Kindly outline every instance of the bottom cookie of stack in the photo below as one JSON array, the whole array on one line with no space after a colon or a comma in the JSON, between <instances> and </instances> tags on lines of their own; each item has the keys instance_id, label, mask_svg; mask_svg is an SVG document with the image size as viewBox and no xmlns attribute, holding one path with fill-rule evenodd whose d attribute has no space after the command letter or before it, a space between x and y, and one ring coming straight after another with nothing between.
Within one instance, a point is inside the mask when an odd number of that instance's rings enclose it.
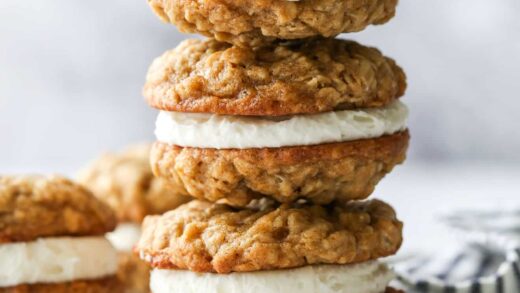
<instances>
[{"instance_id":1,"label":"bottom cookie of stack","mask_svg":"<svg viewBox=\"0 0 520 293\"><path fill-rule=\"evenodd\" d=\"M161 216L152 216L145 219L141 238L135 251L154 268L151 278L151 288L154 293L173 292L286 292L296 290L303 292L327 292L372 293L393 292L387 287L393 277L391 270L376 259L394 254L400 247L402 240L402 224L396 217L394 210L384 202L373 200L369 201L323 206L304 204L263 205L240 210L223 205L197 201L191 202Z\"/></svg>"}]
</instances>

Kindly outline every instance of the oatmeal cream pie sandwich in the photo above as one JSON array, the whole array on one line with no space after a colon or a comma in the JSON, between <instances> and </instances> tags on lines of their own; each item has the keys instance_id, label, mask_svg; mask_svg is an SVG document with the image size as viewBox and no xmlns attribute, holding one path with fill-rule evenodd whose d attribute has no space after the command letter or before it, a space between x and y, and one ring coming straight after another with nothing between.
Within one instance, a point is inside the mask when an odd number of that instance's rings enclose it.
<instances>
[{"instance_id":1,"label":"oatmeal cream pie sandwich","mask_svg":"<svg viewBox=\"0 0 520 293\"><path fill-rule=\"evenodd\" d=\"M66 179L56 176L1 176L0 184L0 292L5 293L42 292L63 293L74 292L103 293L124 292L116 276L117 270L117 252L103 235L116 227L116 219L111 209L93 196L89 191Z\"/></svg>"},{"instance_id":2,"label":"oatmeal cream pie sandwich","mask_svg":"<svg viewBox=\"0 0 520 293\"><path fill-rule=\"evenodd\" d=\"M258 46L267 44L277 39L299 39L319 36L324 37L333 37L341 33L361 31L369 25L387 23L395 14L398 0L197 0L148 0L149 4L157 15L164 21L176 25L182 32L197 33L222 41L229 42L243 46Z\"/></svg>"},{"instance_id":3,"label":"oatmeal cream pie sandwich","mask_svg":"<svg viewBox=\"0 0 520 293\"><path fill-rule=\"evenodd\" d=\"M140 228L143 218L148 215L160 214L173 209L191 199L181 194L174 186L170 187L165 180L153 176L149 161L150 145L142 144L129 147L119 153L105 153L85 167L78 175L78 181L93 192L98 198L110 206L116 212L118 223L116 230L105 235L119 252L119 270L118 275L126 287L126 292L136 293L148 292L149 280L149 267L131 252L133 247L140 237Z\"/></svg>"},{"instance_id":4,"label":"oatmeal cream pie sandwich","mask_svg":"<svg viewBox=\"0 0 520 293\"><path fill-rule=\"evenodd\" d=\"M407 108L398 98L404 94L406 83L404 72L393 60L382 55L378 50L350 41L334 39L316 39L303 41L281 42L266 47L251 49L234 46L212 40L188 40L155 60L150 68L144 90L144 94L149 104L161 111L156 122L156 142L152 150L151 161L154 173L191 196L201 199L242 207L259 198L267 197L282 203L305 199L316 204L327 204L335 200L341 201L363 199L370 195L381 178L405 159L409 136L406 126Z\"/></svg>"},{"instance_id":5,"label":"oatmeal cream pie sandwich","mask_svg":"<svg viewBox=\"0 0 520 293\"><path fill-rule=\"evenodd\" d=\"M237 292L254 292L275 293L300 291L328 293L337 292L362 293L384 293L393 275L391 270L376 259L394 254L400 247L402 240L402 225L389 205L378 200L345 203L323 206L309 204L253 205L243 209L234 209L228 206L195 200L163 215L147 217L143 224L143 233L135 251L154 268L151 275L151 290L155 293L180 292L190 293Z\"/></svg>"}]
</instances>

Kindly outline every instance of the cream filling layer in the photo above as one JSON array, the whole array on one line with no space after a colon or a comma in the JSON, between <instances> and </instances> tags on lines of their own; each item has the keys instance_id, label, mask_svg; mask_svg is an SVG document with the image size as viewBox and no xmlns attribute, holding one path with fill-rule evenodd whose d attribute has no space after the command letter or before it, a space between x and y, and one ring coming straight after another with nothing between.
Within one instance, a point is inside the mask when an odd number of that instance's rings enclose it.
<instances>
[{"instance_id":1,"label":"cream filling layer","mask_svg":"<svg viewBox=\"0 0 520 293\"><path fill-rule=\"evenodd\" d=\"M106 238L102 237L59 237L55 238L41 238L35 241L0 244L0 287L9 287L24 284L47 283L57 283L77 280L96 279L116 274L117 270L117 252Z\"/></svg>"},{"instance_id":2,"label":"cream filling layer","mask_svg":"<svg viewBox=\"0 0 520 293\"><path fill-rule=\"evenodd\" d=\"M408 109L402 102L396 101L385 107L355 110L348 110L306 115L298 115L287 117L254 117L161 111L156 121L155 135L158 141L165 143L186 147L215 148L219 149L236 148L240 149L251 148L277 147L310 145L373 138L395 133L405 129L408 115Z\"/></svg>"},{"instance_id":3,"label":"cream filling layer","mask_svg":"<svg viewBox=\"0 0 520 293\"><path fill-rule=\"evenodd\" d=\"M310 293L383 293L394 276L393 272L386 265L375 261L352 265L324 265L308 266L294 269L225 274L197 273L188 271L156 269L152 271L150 285L153 293L169 293L173 292L194 293L255 293L259 292L266 293L283 293L287 292Z\"/></svg>"},{"instance_id":4,"label":"cream filling layer","mask_svg":"<svg viewBox=\"0 0 520 293\"><path fill-rule=\"evenodd\" d=\"M127 252L131 252L134 245L138 242L141 233L141 229L140 225L132 223L123 223L118 225L114 231L106 234L107 238L111 243L118 251Z\"/></svg>"}]
</instances>

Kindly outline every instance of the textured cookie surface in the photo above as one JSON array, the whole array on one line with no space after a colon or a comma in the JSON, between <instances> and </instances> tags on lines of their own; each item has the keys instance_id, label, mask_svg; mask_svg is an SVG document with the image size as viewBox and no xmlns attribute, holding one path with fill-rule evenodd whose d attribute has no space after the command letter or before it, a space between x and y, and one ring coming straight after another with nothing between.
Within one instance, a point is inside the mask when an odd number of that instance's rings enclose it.
<instances>
[{"instance_id":1,"label":"textured cookie surface","mask_svg":"<svg viewBox=\"0 0 520 293\"><path fill-rule=\"evenodd\" d=\"M175 24L181 31L191 33L198 33L215 38L220 41L230 42L243 46L255 46L264 45L276 39L297 39L317 36L332 37L343 32L354 32L359 31L371 24L381 24L386 22L394 16L398 0L306 0L294 1L272 0L204 0L200 1L178 0L147 0L155 12L163 21Z\"/></svg>"},{"instance_id":2,"label":"textured cookie surface","mask_svg":"<svg viewBox=\"0 0 520 293\"><path fill-rule=\"evenodd\" d=\"M152 151L151 159L154 172L177 186L184 188L186 193L194 197L214 202L218 201L235 206L245 206L255 199L268 197L284 203L291 202L304 198L318 204L327 204L336 199L341 200L363 199L370 195L378 182L398 164L404 162L410 134L406 131L378 138L320 145L274 148L244 149L210 149L182 147L156 142Z\"/></svg>"},{"instance_id":3,"label":"textured cookie surface","mask_svg":"<svg viewBox=\"0 0 520 293\"><path fill-rule=\"evenodd\" d=\"M78 177L78 181L91 190L95 195L114 209L120 222L126 222L130 221L140 223L146 215L157 214L173 209L190 199L185 196L181 195L175 186L170 186L163 180L153 176L149 161L150 145L141 145L128 148L120 153L108 153L103 155L81 171Z\"/></svg>"},{"instance_id":4,"label":"textured cookie surface","mask_svg":"<svg viewBox=\"0 0 520 293\"><path fill-rule=\"evenodd\" d=\"M116 277L109 277L104 279L83 281L77 281L64 283L48 284L42 284L22 285L6 288L0 288L0 293L121 293L125 292L124 288Z\"/></svg>"},{"instance_id":5,"label":"textured cookie surface","mask_svg":"<svg viewBox=\"0 0 520 293\"><path fill-rule=\"evenodd\" d=\"M59 236L78 236L101 235L114 229L116 222L116 217L110 208L98 200L91 192L67 179L57 176L6 176L0 178L0 243L26 241L34 240L40 237Z\"/></svg>"},{"instance_id":6,"label":"textured cookie surface","mask_svg":"<svg viewBox=\"0 0 520 293\"><path fill-rule=\"evenodd\" d=\"M137 256L129 252L119 252L119 262L118 277L125 286L125 293L146 293L150 292L149 288L150 274L150 268L148 264L143 261Z\"/></svg>"},{"instance_id":7,"label":"textured cookie surface","mask_svg":"<svg viewBox=\"0 0 520 293\"><path fill-rule=\"evenodd\" d=\"M318 39L314 40L277 43L267 47L254 49L241 48L212 40L186 40L173 50L167 52L153 62L149 70L143 93L151 106L164 110L183 112L199 112L238 115L263 115L276 116L296 114L325 112L340 109L379 107L386 105L403 95L406 87L406 78L402 69L396 65L394 61L384 56L376 49L363 46L351 41L332 39Z\"/></svg>"},{"instance_id":8,"label":"textured cookie surface","mask_svg":"<svg viewBox=\"0 0 520 293\"><path fill-rule=\"evenodd\" d=\"M258 209L253 208L236 210L226 205L213 204L201 201L193 201L161 216L151 216L146 218L143 225L143 234L136 249L153 267L187 269L199 272L211 272L224 273L266 270L296 267L313 264L346 264L362 262L394 254L402 243L402 224L396 218L395 212L390 206L380 201L371 201L332 205L327 207L314 205L297 205L265 206Z\"/></svg>"}]
</instances>

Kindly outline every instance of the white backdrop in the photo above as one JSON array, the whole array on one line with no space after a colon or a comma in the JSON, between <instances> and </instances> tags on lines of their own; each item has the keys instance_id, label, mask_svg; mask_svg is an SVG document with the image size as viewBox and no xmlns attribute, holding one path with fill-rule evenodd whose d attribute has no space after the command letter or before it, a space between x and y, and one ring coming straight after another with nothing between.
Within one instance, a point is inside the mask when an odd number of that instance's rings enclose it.
<instances>
[{"instance_id":1,"label":"white backdrop","mask_svg":"<svg viewBox=\"0 0 520 293\"><path fill-rule=\"evenodd\" d=\"M174 27L162 24L150 11L145 0L79 1L75 0L0 1L0 172L51 170L61 172L73 171L102 150L118 148L128 143L151 139L155 114L143 101L140 92L147 67L153 58L189 36L179 34ZM372 27L366 31L348 36L378 47L386 54L392 56L406 69L409 79L409 89L405 100L411 109L410 125L414 136L409 161L456 161L479 160L508 163L520 163L520 17L520 0L439 0L433 1L401 0L397 17L385 26Z\"/></svg>"}]
</instances>

